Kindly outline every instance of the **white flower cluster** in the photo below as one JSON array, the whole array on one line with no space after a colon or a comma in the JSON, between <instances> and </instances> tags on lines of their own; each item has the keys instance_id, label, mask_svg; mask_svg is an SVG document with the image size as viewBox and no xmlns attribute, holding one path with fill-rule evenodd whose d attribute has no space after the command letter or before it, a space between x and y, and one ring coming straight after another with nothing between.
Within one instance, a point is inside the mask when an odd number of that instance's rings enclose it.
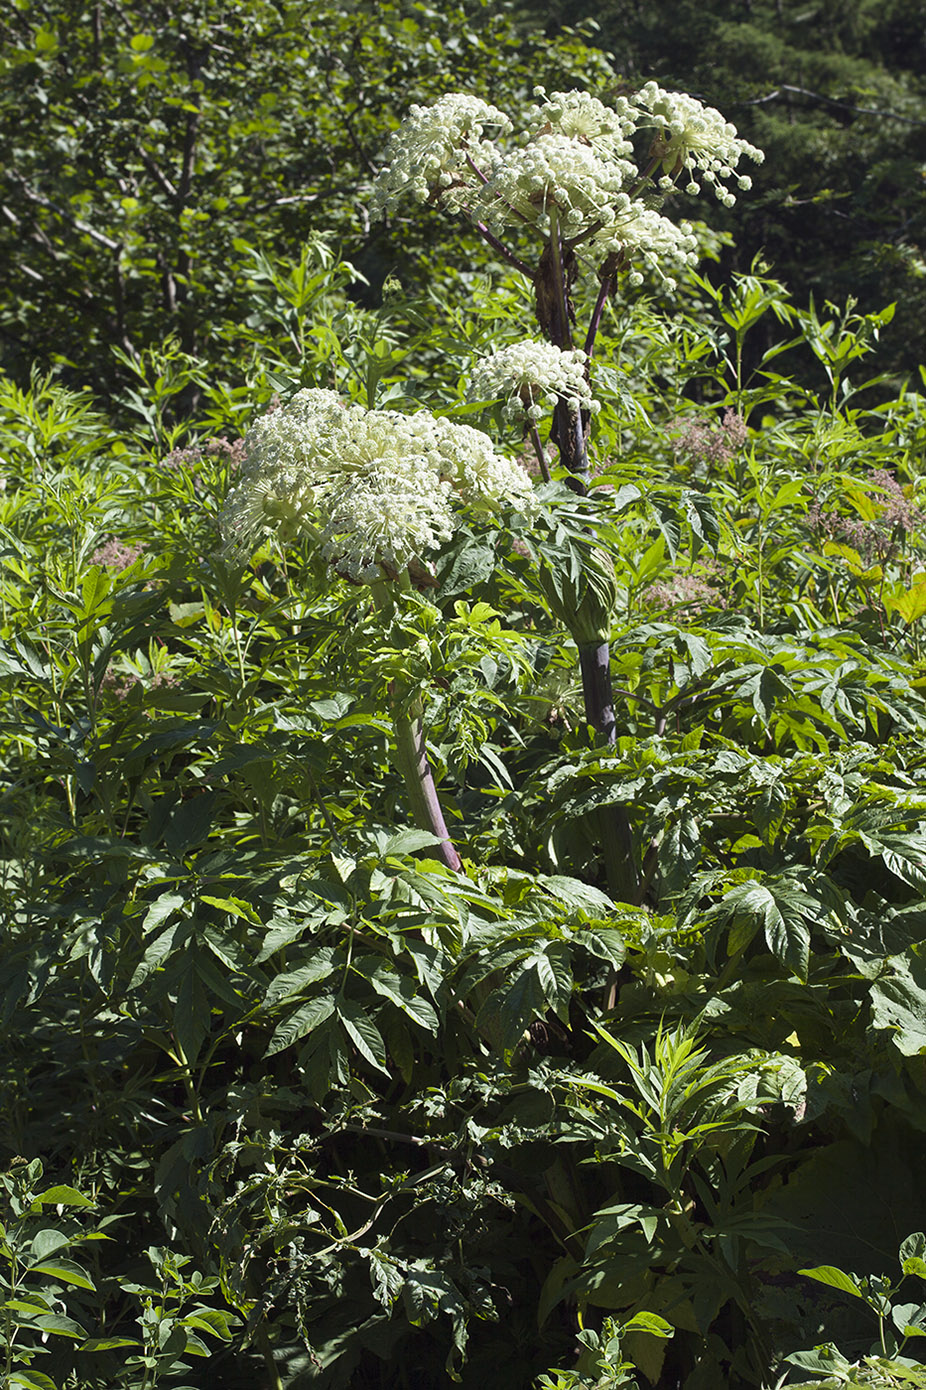
<instances>
[{"instance_id":1,"label":"white flower cluster","mask_svg":"<svg viewBox=\"0 0 926 1390\"><path fill-rule=\"evenodd\" d=\"M759 164L764 158L763 152L739 137L734 126L715 109L703 105L692 96L666 91L650 81L636 95L633 100L652 115L639 123L655 125L659 131L653 146L653 155L660 159L664 177L672 181L682 169L688 169L691 175L685 191L693 195L701 191L695 173L710 186L720 201L729 206L735 202L735 197L720 181L736 176L739 189L748 190L752 185L748 175L735 175L737 162L745 155Z\"/></svg>"},{"instance_id":2,"label":"white flower cluster","mask_svg":"<svg viewBox=\"0 0 926 1390\"><path fill-rule=\"evenodd\" d=\"M634 114L626 102L621 103L621 108L605 106L601 101L581 91L557 92L547 97L543 88L537 87L533 92L544 99L541 104L528 108L525 125L531 137L551 133L556 133L588 144L605 156L633 158L633 145L627 137L633 132L636 123Z\"/></svg>"},{"instance_id":3,"label":"white flower cluster","mask_svg":"<svg viewBox=\"0 0 926 1390\"><path fill-rule=\"evenodd\" d=\"M450 93L440 98L430 107L411 105L408 115L393 135L386 151L387 163L376 179L373 191L374 207L381 212L393 210L408 194L421 203L435 197L451 211L461 210L481 181L473 165L487 174L497 157L497 147L484 137L488 128L501 135L512 130L511 122L503 112L478 98L463 94Z\"/></svg>"},{"instance_id":4,"label":"white flower cluster","mask_svg":"<svg viewBox=\"0 0 926 1390\"><path fill-rule=\"evenodd\" d=\"M602 154L582 140L555 132L537 134L527 145L514 149L496 163L492 176L475 193L470 211L497 233L510 226L533 224L545 233L549 229L551 214L555 211L564 237L578 237L593 227L611 222L616 214L631 205L625 189L637 173L634 165L625 158Z\"/></svg>"},{"instance_id":5,"label":"white flower cluster","mask_svg":"<svg viewBox=\"0 0 926 1390\"><path fill-rule=\"evenodd\" d=\"M565 351L552 344L527 340L497 351L477 364L473 371L468 392L470 400L505 400L504 413L507 418L535 423L555 407L558 396L565 398L573 415L584 409L594 412L601 407L592 398L591 389L585 374L587 358L582 350Z\"/></svg>"},{"instance_id":6,"label":"white flower cluster","mask_svg":"<svg viewBox=\"0 0 926 1390\"><path fill-rule=\"evenodd\" d=\"M686 265L694 266L698 263L697 240L690 223L684 221L677 224L635 200L627 210L596 238L598 245L607 254L623 254L629 259L641 260L669 291L676 287L676 281L669 272L682 269ZM629 275L629 283L634 286L643 283L643 274L635 268Z\"/></svg>"},{"instance_id":7,"label":"white flower cluster","mask_svg":"<svg viewBox=\"0 0 926 1390\"><path fill-rule=\"evenodd\" d=\"M266 530L276 529L284 539L302 535L310 537L340 574L362 583L399 573L412 559L438 547L452 535L457 521L451 499L456 495L473 509L492 509L505 500L529 512L533 505L531 481L515 462L498 455L485 433L423 412L407 416L389 411L371 411L345 403L331 390L302 390L285 406L260 418L246 439L247 453L240 482L227 501L220 521L230 550L245 555Z\"/></svg>"},{"instance_id":8,"label":"white flower cluster","mask_svg":"<svg viewBox=\"0 0 926 1390\"><path fill-rule=\"evenodd\" d=\"M624 262L641 261L671 285L671 270L694 259L695 243L687 226L679 230L642 199L645 182L633 160L632 134L654 127L651 155L663 172L657 186L668 192L681 172L688 169L688 193L700 191L695 174L727 205L736 200L722 181L735 176L740 188L750 187L748 176L736 174L736 165L743 155L761 161L762 153L740 137L718 112L687 95L667 92L650 81L634 97L618 97L609 105L581 91L547 93L537 87L538 101L526 110L520 143L510 147L498 142L514 128L503 112L473 97L457 94L443 96L430 108L415 106L391 139L386 164L374 183L374 201L380 210L393 209L408 192L419 201L431 199L454 213L462 212L500 237L509 228L528 228L549 236L554 220L565 239L583 244L584 252L599 261L620 252ZM633 269L632 280L641 281L639 268Z\"/></svg>"}]
</instances>

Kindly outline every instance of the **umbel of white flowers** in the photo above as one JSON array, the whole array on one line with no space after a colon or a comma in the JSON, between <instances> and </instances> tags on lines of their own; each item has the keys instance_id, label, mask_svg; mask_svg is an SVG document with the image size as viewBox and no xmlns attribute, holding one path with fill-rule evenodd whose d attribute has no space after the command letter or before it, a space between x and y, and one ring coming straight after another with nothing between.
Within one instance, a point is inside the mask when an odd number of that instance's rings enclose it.
<instances>
[{"instance_id":1,"label":"umbel of white flowers","mask_svg":"<svg viewBox=\"0 0 926 1390\"><path fill-rule=\"evenodd\" d=\"M671 283L671 270L695 263L696 242L689 223L674 224L653 208L653 198L669 191L683 174L687 175L686 192L696 194L705 183L726 206L736 201L726 182L733 179L742 190L750 186L749 177L735 172L742 156L761 162L763 153L741 138L720 113L683 94L666 92L651 81L633 96L617 96L610 105L579 91L546 95L541 87L534 90L540 100L526 109L519 138L512 143L513 123L505 113L474 96L446 94L429 107L414 106L391 138L373 190L374 205L382 212L394 210L404 198L433 202L483 225L495 236L515 228L549 236L554 222L565 239L583 246L598 263L616 254L632 265L631 282L641 281L640 263ZM643 173L634 161L634 135L652 132Z\"/></svg>"},{"instance_id":2,"label":"umbel of white flowers","mask_svg":"<svg viewBox=\"0 0 926 1390\"><path fill-rule=\"evenodd\" d=\"M239 556L249 553L266 533L276 531L282 540L309 537L341 576L367 584L401 573L412 559L421 559L451 537L458 521L454 498L466 504L469 512L493 510L505 502L529 513L534 504L530 479L517 463L497 453L484 432L421 411L411 415L363 409L327 390L301 389L286 405L261 417L246 437L246 456L239 482L225 504L220 520L227 547Z\"/></svg>"},{"instance_id":3,"label":"umbel of white flowers","mask_svg":"<svg viewBox=\"0 0 926 1390\"><path fill-rule=\"evenodd\" d=\"M563 350L552 344L531 340L526 340L499 350L478 362L472 370L467 397L473 401L503 401L503 413L509 420L535 423L555 407L558 398L566 399L573 417L584 409L593 413L600 409L600 403L593 400L589 383L585 377L587 356L582 350Z\"/></svg>"}]
</instances>

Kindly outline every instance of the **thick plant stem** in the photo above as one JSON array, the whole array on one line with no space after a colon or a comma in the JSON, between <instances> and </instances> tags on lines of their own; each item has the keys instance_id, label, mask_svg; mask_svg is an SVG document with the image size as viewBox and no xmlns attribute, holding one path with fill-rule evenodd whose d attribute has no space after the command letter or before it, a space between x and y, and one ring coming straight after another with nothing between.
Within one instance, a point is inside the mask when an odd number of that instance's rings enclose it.
<instances>
[{"instance_id":1,"label":"thick plant stem","mask_svg":"<svg viewBox=\"0 0 926 1390\"><path fill-rule=\"evenodd\" d=\"M638 878L634 859L632 834L628 815L624 804L616 803L599 809L597 816L603 860L610 894L618 901L635 902L638 894ZM612 745L617 741L608 643L591 643L579 646L579 655L586 719L602 744Z\"/></svg>"},{"instance_id":2,"label":"thick plant stem","mask_svg":"<svg viewBox=\"0 0 926 1390\"><path fill-rule=\"evenodd\" d=\"M392 716L395 735L395 763L404 780L413 822L420 829L434 834L440 841L438 856L449 868L457 872L462 871L462 861L450 838L443 815L427 753L426 738L423 725L421 700L397 684L392 690ZM384 614L392 611L393 599L385 583L381 582L371 586L373 600L378 610ZM412 587L407 570L399 575L397 581L400 588L410 592Z\"/></svg>"},{"instance_id":3,"label":"thick plant stem","mask_svg":"<svg viewBox=\"0 0 926 1390\"><path fill-rule=\"evenodd\" d=\"M602 743L613 744L615 740L615 722L609 652L609 644L605 642L597 644L586 644L579 647L579 658L583 689L586 719L595 731Z\"/></svg>"},{"instance_id":4,"label":"thick plant stem","mask_svg":"<svg viewBox=\"0 0 926 1390\"><path fill-rule=\"evenodd\" d=\"M418 828L432 833L442 841L437 848L439 858L451 869L458 872L462 870L462 861L450 838L443 815L427 754L425 733L422 722L420 701L415 700L409 708L403 710L396 705L393 709L393 722L396 740L396 764L405 781L412 817Z\"/></svg>"},{"instance_id":5,"label":"thick plant stem","mask_svg":"<svg viewBox=\"0 0 926 1390\"><path fill-rule=\"evenodd\" d=\"M530 427L530 436L538 462L542 478L545 483L549 483L551 479L546 455L542 445L536 425L532 423Z\"/></svg>"}]
</instances>

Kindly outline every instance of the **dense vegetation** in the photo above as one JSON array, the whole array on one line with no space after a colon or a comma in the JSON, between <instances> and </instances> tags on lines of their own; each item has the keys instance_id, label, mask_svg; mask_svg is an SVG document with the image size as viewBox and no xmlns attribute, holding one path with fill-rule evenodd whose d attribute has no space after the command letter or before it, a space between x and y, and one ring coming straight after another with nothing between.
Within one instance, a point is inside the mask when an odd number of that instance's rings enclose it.
<instances>
[{"instance_id":1,"label":"dense vegetation","mask_svg":"<svg viewBox=\"0 0 926 1390\"><path fill-rule=\"evenodd\" d=\"M615 74L577 35L527 39L503 12L467 5L445 18L405 4L312 9L264 7L194 7L170 24L159 6L91 7L18 8L2 60L11 294L3 309L7 372L0 379L0 904L0 1287L0 1386L43 1390L178 1387L626 1387L926 1386L926 1197L923 1190L926 1015L924 395L876 375L891 308L812 305L757 263L728 276L729 245L701 224L699 270L646 263L604 300L580 256L556 313L543 298L550 257L507 264L462 220L410 204L373 220L370 169L407 104L465 86L516 114L537 82L607 91ZM535 474L530 507L454 510L454 532L404 588L340 577L314 545L260 537L244 560L222 541L229 492L247 478L245 433L286 411L300 387L406 418L480 427ZM572 296L576 336L600 309L587 460L561 397L531 431L471 391L475 365L538 330L564 348ZM418 719L461 871L415 809L399 740ZM613 716L590 688L584 653L610 644ZM320 203L305 237L293 197Z\"/></svg>"}]
</instances>

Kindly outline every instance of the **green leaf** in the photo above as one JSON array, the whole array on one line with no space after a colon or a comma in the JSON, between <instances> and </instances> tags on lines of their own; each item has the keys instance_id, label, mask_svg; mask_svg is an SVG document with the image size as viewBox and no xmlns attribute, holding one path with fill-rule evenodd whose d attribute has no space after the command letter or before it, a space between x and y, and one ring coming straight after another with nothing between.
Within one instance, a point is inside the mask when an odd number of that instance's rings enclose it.
<instances>
[{"instance_id":1,"label":"green leaf","mask_svg":"<svg viewBox=\"0 0 926 1390\"><path fill-rule=\"evenodd\" d=\"M87 1331L74 1320L59 1314L50 1313L37 1316L33 1319L34 1325L41 1328L43 1332L70 1337L79 1340L85 1338Z\"/></svg>"},{"instance_id":2,"label":"green leaf","mask_svg":"<svg viewBox=\"0 0 926 1390\"><path fill-rule=\"evenodd\" d=\"M69 1247L72 1242L70 1237L58 1230L51 1228L43 1228L36 1233L31 1242L32 1253L38 1258L43 1258L58 1250Z\"/></svg>"},{"instance_id":3,"label":"green leaf","mask_svg":"<svg viewBox=\"0 0 926 1390\"><path fill-rule=\"evenodd\" d=\"M83 1343L78 1349L82 1351L102 1351L127 1347L139 1347L143 1345L140 1341L119 1337L104 1337L102 1338L92 1338Z\"/></svg>"},{"instance_id":4,"label":"green leaf","mask_svg":"<svg viewBox=\"0 0 926 1390\"><path fill-rule=\"evenodd\" d=\"M671 1338L675 1332L675 1327L665 1319L655 1313L643 1311L636 1314L627 1322L621 1325L621 1332L638 1331L644 1331L661 1338Z\"/></svg>"},{"instance_id":5,"label":"green leaf","mask_svg":"<svg viewBox=\"0 0 926 1390\"><path fill-rule=\"evenodd\" d=\"M12 1370L7 1383L9 1387L23 1387L27 1390L57 1390L55 1383L52 1379L37 1371L20 1368Z\"/></svg>"},{"instance_id":6,"label":"green leaf","mask_svg":"<svg viewBox=\"0 0 926 1390\"><path fill-rule=\"evenodd\" d=\"M94 1290L95 1286L86 1271L71 1260L60 1258L47 1258L38 1263L31 1266L29 1270L30 1274L39 1274L56 1279L63 1283L90 1290Z\"/></svg>"},{"instance_id":7,"label":"green leaf","mask_svg":"<svg viewBox=\"0 0 926 1390\"><path fill-rule=\"evenodd\" d=\"M864 1300L865 1295L859 1285L852 1277L836 1267L824 1265L817 1267L797 1270L799 1274Z\"/></svg>"},{"instance_id":8,"label":"green leaf","mask_svg":"<svg viewBox=\"0 0 926 1390\"><path fill-rule=\"evenodd\" d=\"M432 847L441 843L440 837L432 833L412 828L398 832L390 838L384 847L382 853L383 858L404 855L412 854L421 849Z\"/></svg>"},{"instance_id":9,"label":"green leaf","mask_svg":"<svg viewBox=\"0 0 926 1390\"><path fill-rule=\"evenodd\" d=\"M323 995L305 1003L285 1020L277 1026L266 1049L265 1056L271 1056L287 1048L300 1039L313 1031L334 1013L335 1001L331 995Z\"/></svg>"},{"instance_id":10,"label":"green leaf","mask_svg":"<svg viewBox=\"0 0 926 1390\"><path fill-rule=\"evenodd\" d=\"M912 951L888 958L884 969L872 984L870 995L872 1025L876 1028L891 1029L893 1044L903 1056L916 1056L926 1052L926 961Z\"/></svg>"},{"instance_id":11,"label":"green leaf","mask_svg":"<svg viewBox=\"0 0 926 1390\"><path fill-rule=\"evenodd\" d=\"M510 983L494 990L482 1005L477 1016L477 1026L504 1055L508 1056L521 1041L528 1024L544 1009L545 992L532 960L526 967L519 970Z\"/></svg>"},{"instance_id":12,"label":"green leaf","mask_svg":"<svg viewBox=\"0 0 926 1390\"><path fill-rule=\"evenodd\" d=\"M373 1022L362 1009L351 1001L341 998L338 1001L337 1017L350 1039L364 1058L379 1071L389 1075L385 1062L386 1049L381 1035Z\"/></svg>"},{"instance_id":13,"label":"green leaf","mask_svg":"<svg viewBox=\"0 0 926 1390\"><path fill-rule=\"evenodd\" d=\"M183 1327L194 1328L208 1332L224 1341L230 1341L232 1336L231 1328L238 1323L239 1319L221 1310L207 1309L200 1309L195 1312L187 1315L182 1320Z\"/></svg>"},{"instance_id":14,"label":"green leaf","mask_svg":"<svg viewBox=\"0 0 926 1390\"><path fill-rule=\"evenodd\" d=\"M70 1207L95 1207L96 1203L73 1187L65 1185L57 1185L45 1190L34 1198L32 1202L44 1205L58 1205Z\"/></svg>"},{"instance_id":15,"label":"green leaf","mask_svg":"<svg viewBox=\"0 0 926 1390\"><path fill-rule=\"evenodd\" d=\"M380 967L370 978L370 983L376 992L389 999L416 1023L431 1033L436 1033L439 1023L437 1015L429 1001L417 993L417 982L401 976L396 972Z\"/></svg>"}]
</instances>

